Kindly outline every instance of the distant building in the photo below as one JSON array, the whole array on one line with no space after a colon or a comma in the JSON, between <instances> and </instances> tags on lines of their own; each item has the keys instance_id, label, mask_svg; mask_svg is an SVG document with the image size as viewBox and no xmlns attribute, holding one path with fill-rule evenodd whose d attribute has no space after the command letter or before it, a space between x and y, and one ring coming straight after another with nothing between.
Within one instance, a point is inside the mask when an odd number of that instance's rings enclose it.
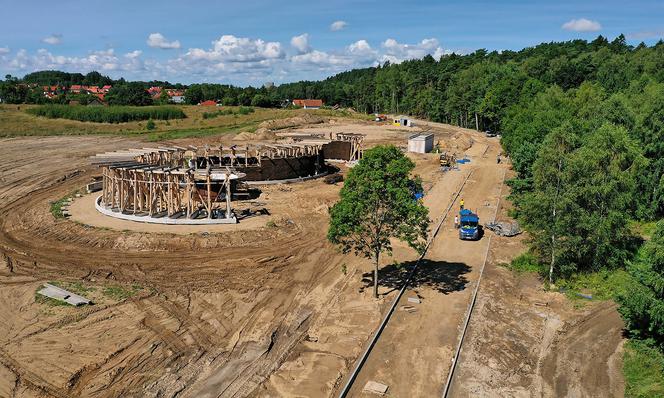
<instances>
[{"instance_id":1,"label":"distant building","mask_svg":"<svg viewBox=\"0 0 664 398\"><path fill-rule=\"evenodd\" d=\"M318 109L323 106L323 101L319 99L295 99L292 101L292 105L301 107L305 109Z\"/></svg>"},{"instance_id":2,"label":"distant building","mask_svg":"<svg viewBox=\"0 0 664 398\"><path fill-rule=\"evenodd\" d=\"M183 90L171 89L166 89L166 91L170 99L170 101L177 104L184 103L185 99L184 96L184 92Z\"/></svg>"},{"instance_id":3,"label":"distant building","mask_svg":"<svg viewBox=\"0 0 664 398\"><path fill-rule=\"evenodd\" d=\"M274 82L267 82L262 86L267 89L271 89L271 88L275 87L275 86Z\"/></svg>"},{"instance_id":4,"label":"distant building","mask_svg":"<svg viewBox=\"0 0 664 398\"><path fill-rule=\"evenodd\" d=\"M162 90L162 87L150 87L147 91L153 100L157 100L160 98Z\"/></svg>"},{"instance_id":5,"label":"distant building","mask_svg":"<svg viewBox=\"0 0 664 398\"><path fill-rule=\"evenodd\" d=\"M412 127L415 125L412 120L408 118L403 116L399 116L398 118L394 119L393 124L393 125L398 126L408 127Z\"/></svg>"},{"instance_id":6,"label":"distant building","mask_svg":"<svg viewBox=\"0 0 664 398\"><path fill-rule=\"evenodd\" d=\"M212 100L209 100L201 102L197 105L204 106L219 106L219 105L216 101Z\"/></svg>"},{"instance_id":7,"label":"distant building","mask_svg":"<svg viewBox=\"0 0 664 398\"><path fill-rule=\"evenodd\" d=\"M430 152L433 148L434 134L429 134L420 133L413 135L408 138L408 151L418 153L426 153Z\"/></svg>"}]
</instances>

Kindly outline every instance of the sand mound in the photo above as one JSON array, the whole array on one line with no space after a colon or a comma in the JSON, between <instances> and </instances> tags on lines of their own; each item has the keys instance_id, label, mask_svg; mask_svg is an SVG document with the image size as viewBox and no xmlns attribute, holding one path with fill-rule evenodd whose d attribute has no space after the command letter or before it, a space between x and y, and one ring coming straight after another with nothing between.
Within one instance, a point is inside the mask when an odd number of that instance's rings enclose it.
<instances>
[{"instance_id":1,"label":"sand mound","mask_svg":"<svg viewBox=\"0 0 664 398\"><path fill-rule=\"evenodd\" d=\"M274 132L271 131L266 128L258 128L254 133L246 132L242 132L236 135L232 140L243 141L265 141L276 140L277 137Z\"/></svg>"},{"instance_id":2,"label":"sand mound","mask_svg":"<svg viewBox=\"0 0 664 398\"><path fill-rule=\"evenodd\" d=\"M440 140L439 142L441 150L447 151L451 151L455 153L465 152L467 150L474 144L473 139L466 134L456 133L448 140Z\"/></svg>"},{"instance_id":3,"label":"sand mound","mask_svg":"<svg viewBox=\"0 0 664 398\"><path fill-rule=\"evenodd\" d=\"M315 115L305 113L304 115L290 118L265 121L259 124L259 128L264 128L274 130L296 127L311 124L317 124L324 123L325 119Z\"/></svg>"}]
</instances>

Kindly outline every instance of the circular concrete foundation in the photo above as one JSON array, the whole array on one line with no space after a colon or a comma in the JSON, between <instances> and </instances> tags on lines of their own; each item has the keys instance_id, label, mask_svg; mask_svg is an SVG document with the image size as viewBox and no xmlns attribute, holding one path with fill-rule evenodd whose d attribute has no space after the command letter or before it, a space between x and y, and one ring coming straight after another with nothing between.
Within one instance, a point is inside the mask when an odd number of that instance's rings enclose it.
<instances>
[{"instance_id":1,"label":"circular concrete foundation","mask_svg":"<svg viewBox=\"0 0 664 398\"><path fill-rule=\"evenodd\" d=\"M144 216L132 214L127 214L117 211L111 209L102 205L101 202L102 197L100 196L95 199L95 208L101 213L107 216L124 220L137 222L158 224L171 225L203 225L226 224L237 224L237 219L233 213L230 218L188 218L184 216L177 218L173 218L166 216L158 217Z\"/></svg>"}]
</instances>

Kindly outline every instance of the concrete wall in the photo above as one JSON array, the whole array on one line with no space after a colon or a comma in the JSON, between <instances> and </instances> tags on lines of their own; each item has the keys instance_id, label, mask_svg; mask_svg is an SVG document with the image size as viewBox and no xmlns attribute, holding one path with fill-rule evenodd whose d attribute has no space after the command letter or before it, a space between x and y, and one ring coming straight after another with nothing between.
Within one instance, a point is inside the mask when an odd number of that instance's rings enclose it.
<instances>
[{"instance_id":1,"label":"concrete wall","mask_svg":"<svg viewBox=\"0 0 664 398\"><path fill-rule=\"evenodd\" d=\"M342 160L350 161L351 149L351 143L347 141L334 141L323 145L322 147L323 159Z\"/></svg>"},{"instance_id":2,"label":"concrete wall","mask_svg":"<svg viewBox=\"0 0 664 398\"><path fill-rule=\"evenodd\" d=\"M285 179L290 179L302 177L307 177L315 174L322 169L323 164L323 160L315 155L292 158L277 158L273 159L265 158L261 159L261 168L257 165L246 167L235 167L239 172L246 173L245 180L250 181L280 180Z\"/></svg>"}]
</instances>

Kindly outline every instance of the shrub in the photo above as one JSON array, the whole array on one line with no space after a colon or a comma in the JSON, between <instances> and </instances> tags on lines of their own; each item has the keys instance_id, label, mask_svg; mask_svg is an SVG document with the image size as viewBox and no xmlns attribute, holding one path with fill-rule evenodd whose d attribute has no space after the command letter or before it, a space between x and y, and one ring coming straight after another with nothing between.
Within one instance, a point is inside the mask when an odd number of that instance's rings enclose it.
<instances>
[{"instance_id":1,"label":"shrub","mask_svg":"<svg viewBox=\"0 0 664 398\"><path fill-rule=\"evenodd\" d=\"M536 256L529 252L527 252L515 257L512 261L508 266L511 270L519 273L530 272L542 273L544 269L543 265L539 263Z\"/></svg>"},{"instance_id":2,"label":"shrub","mask_svg":"<svg viewBox=\"0 0 664 398\"><path fill-rule=\"evenodd\" d=\"M146 125L146 129L149 130L153 130L157 127L156 126L155 122L151 119L149 119Z\"/></svg>"},{"instance_id":3,"label":"shrub","mask_svg":"<svg viewBox=\"0 0 664 398\"><path fill-rule=\"evenodd\" d=\"M53 104L28 109L27 112L33 115L49 118L61 118L81 121L86 122L109 123L123 123L127 122L152 119L157 120L182 119L187 117L180 108L173 106L161 106L139 107L124 106L92 107L61 105Z\"/></svg>"},{"instance_id":4,"label":"shrub","mask_svg":"<svg viewBox=\"0 0 664 398\"><path fill-rule=\"evenodd\" d=\"M210 119L226 115L246 115L254 112L254 108L250 107L240 106L236 111L232 109L224 109L212 112L203 112L203 119Z\"/></svg>"},{"instance_id":5,"label":"shrub","mask_svg":"<svg viewBox=\"0 0 664 398\"><path fill-rule=\"evenodd\" d=\"M647 341L634 340L630 340L625 346L623 371L625 376L625 397L664 397L664 354Z\"/></svg>"}]
</instances>

